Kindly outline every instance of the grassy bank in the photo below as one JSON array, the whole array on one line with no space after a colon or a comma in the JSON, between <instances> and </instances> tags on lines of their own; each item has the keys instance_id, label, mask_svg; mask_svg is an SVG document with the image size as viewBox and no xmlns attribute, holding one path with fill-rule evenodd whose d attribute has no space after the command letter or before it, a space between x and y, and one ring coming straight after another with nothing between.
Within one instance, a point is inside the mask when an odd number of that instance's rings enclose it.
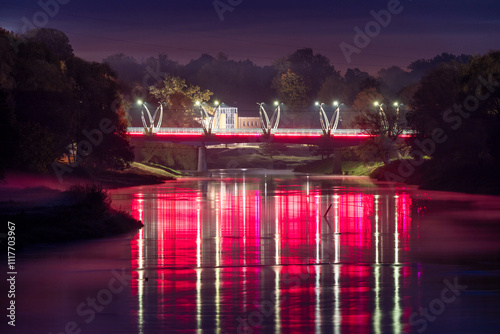
<instances>
[{"instance_id":1,"label":"grassy bank","mask_svg":"<svg viewBox=\"0 0 500 334\"><path fill-rule=\"evenodd\" d=\"M142 223L132 218L129 214L111 208L111 201L107 193L99 184L73 186L69 191L61 192L47 188L32 188L13 190L13 196L22 197L24 191L27 196L38 191L38 199L34 201L5 201L0 203L1 212L0 217L1 221L5 222L9 221L15 224L16 248L20 248L27 245L46 243L56 243L105 237L122 234L134 231L142 227ZM39 200L46 195L47 201Z\"/></svg>"},{"instance_id":2,"label":"grassy bank","mask_svg":"<svg viewBox=\"0 0 500 334\"><path fill-rule=\"evenodd\" d=\"M122 171L109 170L100 172L92 177L92 181L103 184L107 188L127 187L141 185L158 184L168 180L172 180L181 175L178 171L159 165L147 164L137 162L133 162L130 167Z\"/></svg>"},{"instance_id":3,"label":"grassy bank","mask_svg":"<svg viewBox=\"0 0 500 334\"><path fill-rule=\"evenodd\" d=\"M375 169L381 165L381 163L366 163L358 161L342 161L342 171L344 175L351 175L364 176L368 175ZM333 164L333 158L317 160L296 167L294 171L298 172L307 173L312 173L325 174L329 175L332 174Z\"/></svg>"}]
</instances>

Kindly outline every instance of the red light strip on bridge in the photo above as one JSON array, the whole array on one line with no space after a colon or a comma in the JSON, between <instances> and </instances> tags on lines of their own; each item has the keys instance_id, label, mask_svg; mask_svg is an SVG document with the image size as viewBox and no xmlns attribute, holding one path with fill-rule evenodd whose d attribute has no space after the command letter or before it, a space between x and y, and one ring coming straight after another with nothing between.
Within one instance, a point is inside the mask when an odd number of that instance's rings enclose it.
<instances>
[{"instance_id":1,"label":"red light strip on bridge","mask_svg":"<svg viewBox=\"0 0 500 334\"><path fill-rule=\"evenodd\" d=\"M199 133L185 132L180 132L178 133L156 133L156 135L161 136L173 136L171 135L178 136L203 136L203 133Z\"/></svg>"},{"instance_id":2,"label":"red light strip on bridge","mask_svg":"<svg viewBox=\"0 0 500 334\"><path fill-rule=\"evenodd\" d=\"M248 136L259 137L263 135L259 133L258 133L215 133L215 136Z\"/></svg>"},{"instance_id":3,"label":"red light strip on bridge","mask_svg":"<svg viewBox=\"0 0 500 334\"><path fill-rule=\"evenodd\" d=\"M298 133L276 133L272 135L274 136L281 137L321 137L321 134L316 134Z\"/></svg>"},{"instance_id":4,"label":"red light strip on bridge","mask_svg":"<svg viewBox=\"0 0 500 334\"><path fill-rule=\"evenodd\" d=\"M334 137L347 137L364 138L371 137L371 135L367 134L362 134L357 133L359 134L335 134L331 136Z\"/></svg>"},{"instance_id":5,"label":"red light strip on bridge","mask_svg":"<svg viewBox=\"0 0 500 334\"><path fill-rule=\"evenodd\" d=\"M316 138L324 136L318 133L276 133L271 136L282 137L312 137ZM260 137L264 135L261 133L238 133L215 133L214 136L229 137L233 136L244 137ZM203 136L204 134L200 132L199 133L189 132L179 132L177 133L157 133L154 135L161 136ZM371 135L362 133L356 134L334 134L330 136L333 138L341 138L345 137L354 138L365 138L372 137ZM145 136L144 132L127 132L128 135L133 136ZM408 134L398 136L401 138L411 138L415 135Z\"/></svg>"},{"instance_id":6,"label":"red light strip on bridge","mask_svg":"<svg viewBox=\"0 0 500 334\"><path fill-rule=\"evenodd\" d=\"M157 133L153 135L162 136L203 136L203 133ZM129 132L126 134L133 136L144 136L146 135L142 132Z\"/></svg>"}]
</instances>

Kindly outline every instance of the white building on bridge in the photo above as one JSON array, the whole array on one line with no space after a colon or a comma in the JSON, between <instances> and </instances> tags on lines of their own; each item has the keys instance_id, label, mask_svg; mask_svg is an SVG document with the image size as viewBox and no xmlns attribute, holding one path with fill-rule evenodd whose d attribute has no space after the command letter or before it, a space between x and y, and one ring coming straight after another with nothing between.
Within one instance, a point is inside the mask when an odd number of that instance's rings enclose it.
<instances>
[{"instance_id":1,"label":"white building on bridge","mask_svg":"<svg viewBox=\"0 0 500 334\"><path fill-rule=\"evenodd\" d=\"M224 107L220 107L220 113L218 125L218 128L223 129L249 129L253 128L257 129L261 128L260 119L256 111L254 111L242 114L238 112L238 108L234 107L226 106Z\"/></svg>"}]
</instances>

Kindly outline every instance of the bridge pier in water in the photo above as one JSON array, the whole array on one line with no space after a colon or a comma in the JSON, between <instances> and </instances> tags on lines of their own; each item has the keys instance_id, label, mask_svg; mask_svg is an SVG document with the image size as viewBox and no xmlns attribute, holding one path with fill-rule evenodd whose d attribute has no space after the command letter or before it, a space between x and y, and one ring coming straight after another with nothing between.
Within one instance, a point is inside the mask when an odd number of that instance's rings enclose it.
<instances>
[{"instance_id":1,"label":"bridge pier in water","mask_svg":"<svg viewBox=\"0 0 500 334\"><path fill-rule=\"evenodd\" d=\"M207 170L207 166L206 147L204 143L202 145L198 147L198 158L197 171L200 172L206 172Z\"/></svg>"}]
</instances>

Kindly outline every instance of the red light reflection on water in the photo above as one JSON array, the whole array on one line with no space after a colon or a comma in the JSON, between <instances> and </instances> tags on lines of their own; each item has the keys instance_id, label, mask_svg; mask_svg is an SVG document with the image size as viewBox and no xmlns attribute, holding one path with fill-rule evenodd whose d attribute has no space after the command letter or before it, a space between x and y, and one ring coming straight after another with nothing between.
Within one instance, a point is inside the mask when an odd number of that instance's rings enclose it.
<instances>
[{"instance_id":1,"label":"red light reflection on water","mask_svg":"<svg viewBox=\"0 0 500 334\"><path fill-rule=\"evenodd\" d=\"M412 201L407 193L377 195L360 192L341 192L322 195L320 187L303 188L299 185L279 185L270 196L260 183L229 179L208 183L206 189L158 189L157 195L146 198L138 192L132 200L133 217L144 221L145 227L138 234L132 245L132 268L137 269L139 284L132 291L139 301L137 316L139 323L147 323L144 307L149 307L143 298L151 292L155 295L157 307L150 314L156 314L156 320L168 324L182 324L196 328L220 327L238 329L238 317L243 318L254 309L256 300L274 309L271 316L263 320L262 326L273 328L288 328L310 332L312 326L324 325L337 331L370 332L382 328L382 314L391 314L395 331L403 319L405 305L400 291L410 283L411 267L382 267L378 264L399 264L404 262L410 246L411 219L410 210ZM388 284L386 276L391 278L395 298L391 302L381 298L380 287ZM157 284L154 293L144 282L148 269ZM326 220L323 216L331 204ZM272 293L279 298L270 299Z\"/></svg>"}]
</instances>

